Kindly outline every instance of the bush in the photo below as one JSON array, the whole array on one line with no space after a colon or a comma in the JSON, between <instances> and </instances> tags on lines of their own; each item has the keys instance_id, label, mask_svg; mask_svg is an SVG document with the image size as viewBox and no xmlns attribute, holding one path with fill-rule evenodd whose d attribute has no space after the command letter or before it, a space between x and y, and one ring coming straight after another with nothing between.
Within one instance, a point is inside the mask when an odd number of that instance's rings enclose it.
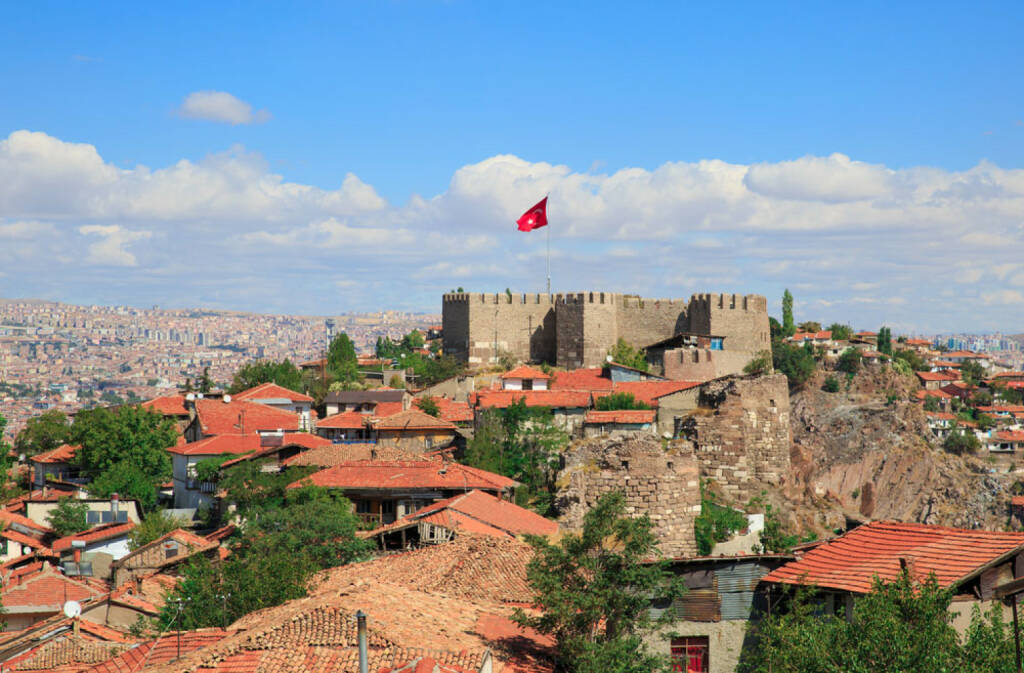
<instances>
[{"instance_id":1,"label":"bush","mask_svg":"<svg viewBox=\"0 0 1024 673\"><path fill-rule=\"evenodd\" d=\"M765 350L760 352L744 366L743 373L750 375L760 375L770 373L772 369L772 355L770 351Z\"/></svg>"},{"instance_id":2,"label":"bush","mask_svg":"<svg viewBox=\"0 0 1024 673\"><path fill-rule=\"evenodd\" d=\"M417 405L422 412L434 417L439 417L440 413L440 409L436 401L431 397L428 396L417 399Z\"/></svg>"},{"instance_id":3,"label":"bush","mask_svg":"<svg viewBox=\"0 0 1024 673\"><path fill-rule=\"evenodd\" d=\"M823 391L831 393L835 393L839 392L840 386L839 382L836 378L832 376L828 376L825 380L822 387Z\"/></svg>"},{"instance_id":4,"label":"bush","mask_svg":"<svg viewBox=\"0 0 1024 673\"><path fill-rule=\"evenodd\" d=\"M650 409L650 406L643 402L636 400L632 393L621 392L608 395L598 398L595 402L595 409L599 411L626 410L643 410Z\"/></svg>"},{"instance_id":5,"label":"bush","mask_svg":"<svg viewBox=\"0 0 1024 673\"><path fill-rule=\"evenodd\" d=\"M648 363L643 349L635 349L623 339L619 338L615 345L610 349L609 354L615 363L643 371L648 371Z\"/></svg>"},{"instance_id":6,"label":"bush","mask_svg":"<svg viewBox=\"0 0 1024 673\"><path fill-rule=\"evenodd\" d=\"M715 494L706 490L706 486L702 481L701 488L701 514L695 519L694 526L699 555L711 555L715 543L728 541L735 532L746 527L747 519L743 513L734 509L720 505L715 502Z\"/></svg>"},{"instance_id":7,"label":"bush","mask_svg":"<svg viewBox=\"0 0 1024 673\"><path fill-rule=\"evenodd\" d=\"M87 514L89 508L87 504L76 500L70 497L61 497L56 508L49 513L47 520L51 527L60 538L69 535L88 529Z\"/></svg>"},{"instance_id":8,"label":"bush","mask_svg":"<svg viewBox=\"0 0 1024 673\"><path fill-rule=\"evenodd\" d=\"M980 449L980 442L975 434L967 430L953 429L943 442L943 449L953 454L975 453Z\"/></svg>"},{"instance_id":9,"label":"bush","mask_svg":"<svg viewBox=\"0 0 1024 673\"><path fill-rule=\"evenodd\" d=\"M856 374L860 367L862 356L859 350L851 348L847 348L838 358L836 366L837 370L850 374Z\"/></svg>"},{"instance_id":10,"label":"bush","mask_svg":"<svg viewBox=\"0 0 1024 673\"><path fill-rule=\"evenodd\" d=\"M802 346L794 346L780 340L773 343L772 357L774 369L786 375L792 388L797 388L803 385L813 374L816 367L813 348L809 342Z\"/></svg>"}]
</instances>

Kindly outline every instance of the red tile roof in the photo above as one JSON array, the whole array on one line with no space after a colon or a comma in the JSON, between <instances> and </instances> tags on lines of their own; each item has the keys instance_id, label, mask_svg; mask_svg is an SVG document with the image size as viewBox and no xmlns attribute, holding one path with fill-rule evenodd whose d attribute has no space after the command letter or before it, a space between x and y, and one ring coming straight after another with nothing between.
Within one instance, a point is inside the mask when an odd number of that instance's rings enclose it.
<instances>
[{"instance_id":1,"label":"red tile roof","mask_svg":"<svg viewBox=\"0 0 1024 673\"><path fill-rule=\"evenodd\" d=\"M387 417L402 412L404 409L404 403L401 401L383 401L376 404L373 411L373 416L378 417Z\"/></svg>"},{"instance_id":2,"label":"red tile roof","mask_svg":"<svg viewBox=\"0 0 1024 673\"><path fill-rule=\"evenodd\" d=\"M658 398L671 394L700 386L701 382L673 380L665 381L635 381L615 382L612 393L632 393L635 399L654 407L658 406ZM600 393L595 393L595 399L605 395Z\"/></svg>"},{"instance_id":3,"label":"red tile roof","mask_svg":"<svg viewBox=\"0 0 1024 673\"><path fill-rule=\"evenodd\" d=\"M587 408L591 406L591 393L587 391L553 390L526 391L501 390L476 393L470 401L483 408L506 408L523 399L529 407L571 408Z\"/></svg>"},{"instance_id":4,"label":"red tile roof","mask_svg":"<svg viewBox=\"0 0 1024 673\"><path fill-rule=\"evenodd\" d=\"M918 371L914 373L923 381L958 381L961 375L947 371L933 372Z\"/></svg>"},{"instance_id":5,"label":"red tile roof","mask_svg":"<svg viewBox=\"0 0 1024 673\"><path fill-rule=\"evenodd\" d=\"M1003 441L1018 442L1024 441L1024 431L998 431L995 436L998 439Z\"/></svg>"},{"instance_id":6,"label":"red tile roof","mask_svg":"<svg viewBox=\"0 0 1024 673\"><path fill-rule=\"evenodd\" d=\"M454 463L439 461L379 461L369 460L343 463L315 473L307 478L315 486L357 489L433 489L460 490L477 488L490 491L516 487L519 483L504 476ZM305 485L306 479L291 484L288 488L296 488Z\"/></svg>"},{"instance_id":7,"label":"red tile roof","mask_svg":"<svg viewBox=\"0 0 1024 673\"><path fill-rule=\"evenodd\" d=\"M262 430L274 430L279 429L295 431L299 429L300 418L298 414L257 403L233 400L229 402L211 399L199 399L195 401L201 430L204 435L251 433Z\"/></svg>"},{"instance_id":8,"label":"red tile roof","mask_svg":"<svg viewBox=\"0 0 1024 673\"><path fill-rule=\"evenodd\" d=\"M45 464L58 463L66 463L73 460L81 445L75 445L63 444L50 451L38 454L29 458L32 462Z\"/></svg>"},{"instance_id":9,"label":"red tile roof","mask_svg":"<svg viewBox=\"0 0 1024 673\"><path fill-rule=\"evenodd\" d=\"M1024 506L1024 495L1015 495L1017 496L1012 496L1011 501L1011 505L1016 506Z\"/></svg>"},{"instance_id":10,"label":"red tile roof","mask_svg":"<svg viewBox=\"0 0 1024 673\"><path fill-rule=\"evenodd\" d=\"M44 563L37 572L22 575L15 584L12 578L4 587L2 594L2 604L9 613L33 613L58 612L67 600L79 601L99 595L103 592L84 583L67 578L50 565Z\"/></svg>"},{"instance_id":11,"label":"red tile roof","mask_svg":"<svg viewBox=\"0 0 1024 673\"><path fill-rule=\"evenodd\" d=\"M348 411L328 416L318 421L316 425L318 429L362 429L366 424L369 418L368 414L352 411Z\"/></svg>"},{"instance_id":12,"label":"red tile roof","mask_svg":"<svg viewBox=\"0 0 1024 673\"><path fill-rule=\"evenodd\" d=\"M437 397L430 397L438 407L440 413L439 418L452 423L467 422L473 421L473 412L468 403L451 400L445 397L435 396ZM415 398L412 404L419 408L419 403L423 398Z\"/></svg>"},{"instance_id":13,"label":"red tile roof","mask_svg":"<svg viewBox=\"0 0 1024 673\"><path fill-rule=\"evenodd\" d=\"M558 524L531 511L479 490L474 490L444 500L438 501L399 520L362 535L370 537L420 521L424 521L455 530L464 530L502 537L526 534L551 535L557 532ZM484 524L480 528L474 524Z\"/></svg>"},{"instance_id":14,"label":"red tile roof","mask_svg":"<svg viewBox=\"0 0 1024 673\"><path fill-rule=\"evenodd\" d=\"M281 464L289 466L308 466L329 467L348 462L367 460L425 460L430 459L424 454L419 454L396 447L383 444L357 443L330 444L314 448L283 460Z\"/></svg>"},{"instance_id":15,"label":"red tile roof","mask_svg":"<svg viewBox=\"0 0 1024 673\"><path fill-rule=\"evenodd\" d=\"M549 387L554 390L584 390L588 391L603 390L611 390L613 385L610 377L604 376L604 368L586 368L567 371L556 371Z\"/></svg>"},{"instance_id":16,"label":"red tile roof","mask_svg":"<svg viewBox=\"0 0 1024 673\"><path fill-rule=\"evenodd\" d=\"M7 528L0 531L0 536L22 545L28 546L35 550L36 549L47 551L46 545L39 540L30 536L10 528Z\"/></svg>"},{"instance_id":17,"label":"red tile roof","mask_svg":"<svg viewBox=\"0 0 1024 673\"><path fill-rule=\"evenodd\" d=\"M587 412L584 421L587 424L641 424L654 422L657 411L653 410L623 410L605 411L591 410Z\"/></svg>"},{"instance_id":18,"label":"red tile roof","mask_svg":"<svg viewBox=\"0 0 1024 673\"><path fill-rule=\"evenodd\" d=\"M293 391L277 384L272 382L268 382L245 390L231 396L232 400L257 402L261 400L276 399L287 399L293 402L314 402L313 398L307 395Z\"/></svg>"},{"instance_id":19,"label":"red tile roof","mask_svg":"<svg viewBox=\"0 0 1024 673\"><path fill-rule=\"evenodd\" d=\"M372 425L378 430L387 430L391 431L404 430L455 430L455 426L451 423L440 418L436 418L418 410L411 409L381 418L376 416L372 421Z\"/></svg>"},{"instance_id":20,"label":"red tile roof","mask_svg":"<svg viewBox=\"0 0 1024 673\"><path fill-rule=\"evenodd\" d=\"M188 416L188 411L185 405L185 395L172 395L170 396L162 396L143 402L140 406L157 412L167 416Z\"/></svg>"},{"instance_id":21,"label":"red tile roof","mask_svg":"<svg viewBox=\"0 0 1024 673\"><path fill-rule=\"evenodd\" d=\"M934 397L942 399L949 399L953 396L942 390L920 390L915 393L916 397L922 401L925 397Z\"/></svg>"},{"instance_id":22,"label":"red tile roof","mask_svg":"<svg viewBox=\"0 0 1024 673\"><path fill-rule=\"evenodd\" d=\"M35 521L17 513L6 511L0 511L0 522L6 526L13 525L18 525L27 529L34 531L40 535L50 534L54 531L47 526L36 522Z\"/></svg>"},{"instance_id":23,"label":"red tile roof","mask_svg":"<svg viewBox=\"0 0 1024 673\"><path fill-rule=\"evenodd\" d=\"M929 412L925 414L929 419L949 421L958 418L953 414L949 413L935 412Z\"/></svg>"},{"instance_id":24,"label":"red tile roof","mask_svg":"<svg viewBox=\"0 0 1024 673\"><path fill-rule=\"evenodd\" d=\"M60 552L72 548L72 541L83 541L87 544L126 535L137 525L131 521L123 523L112 523L102 524L89 530L60 538L53 542L52 546L53 552Z\"/></svg>"},{"instance_id":25,"label":"red tile roof","mask_svg":"<svg viewBox=\"0 0 1024 673\"><path fill-rule=\"evenodd\" d=\"M179 455L209 455L213 456L228 455L241 455L259 452L265 449L272 449L276 450L283 446L296 445L308 448L314 448L330 444L329 440L309 433L301 432L284 432L283 437L283 442L282 446L265 447L259 434L255 433L244 434L227 434L217 435L194 442L168 447L167 452Z\"/></svg>"},{"instance_id":26,"label":"red tile roof","mask_svg":"<svg viewBox=\"0 0 1024 673\"><path fill-rule=\"evenodd\" d=\"M762 581L790 584L814 585L819 588L864 593L870 592L875 574L884 580L893 580L899 575L901 558L905 560L916 578L923 578L933 571L942 587L950 587L969 577L986 565L1024 547L1024 533L970 530L888 521L879 521L863 525L809 551L801 559L786 564L765 576Z\"/></svg>"},{"instance_id":27,"label":"red tile roof","mask_svg":"<svg viewBox=\"0 0 1024 673\"><path fill-rule=\"evenodd\" d=\"M173 661L178 657L179 647L182 655L184 655L214 644L235 632L219 629L201 629L193 631L164 633L159 639L143 643L114 658L86 670L90 673L138 673L144 669Z\"/></svg>"},{"instance_id":28,"label":"red tile roof","mask_svg":"<svg viewBox=\"0 0 1024 673\"><path fill-rule=\"evenodd\" d=\"M819 340L830 340L832 336L832 332L829 330L822 330L824 331L812 332L797 332L789 339L792 341Z\"/></svg>"},{"instance_id":29,"label":"red tile roof","mask_svg":"<svg viewBox=\"0 0 1024 673\"><path fill-rule=\"evenodd\" d=\"M552 378L549 375L538 369L524 365L522 365L502 374L501 379L540 379L547 380Z\"/></svg>"}]
</instances>

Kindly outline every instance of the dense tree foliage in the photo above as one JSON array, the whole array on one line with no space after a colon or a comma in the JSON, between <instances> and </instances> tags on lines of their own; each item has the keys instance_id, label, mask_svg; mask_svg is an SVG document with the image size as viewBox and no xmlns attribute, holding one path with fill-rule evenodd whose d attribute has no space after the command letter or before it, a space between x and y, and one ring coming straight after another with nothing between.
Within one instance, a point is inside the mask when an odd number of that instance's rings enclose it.
<instances>
[{"instance_id":1,"label":"dense tree foliage","mask_svg":"<svg viewBox=\"0 0 1024 673\"><path fill-rule=\"evenodd\" d=\"M648 404L636 399L633 393L623 392L617 392L597 398L594 404L595 409L599 411L628 410L644 410L652 408Z\"/></svg>"},{"instance_id":2,"label":"dense tree foliage","mask_svg":"<svg viewBox=\"0 0 1024 673\"><path fill-rule=\"evenodd\" d=\"M266 360L257 360L247 363L236 371L227 392L234 394L265 383L274 383L295 392L301 393L305 391L301 371L287 358L280 361Z\"/></svg>"},{"instance_id":3,"label":"dense tree foliage","mask_svg":"<svg viewBox=\"0 0 1024 673\"><path fill-rule=\"evenodd\" d=\"M74 458L83 475L94 478L89 491L101 497L117 492L149 504L155 503L157 486L171 477L171 461L166 449L174 445L179 435L174 421L154 411L134 405L115 408L98 408L79 412L71 428L71 441L82 446Z\"/></svg>"},{"instance_id":4,"label":"dense tree foliage","mask_svg":"<svg viewBox=\"0 0 1024 673\"><path fill-rule=\"evenodd\" d=\"M616 343L609 351L609 355L615 363L643 371L647 372L649 367L644 350L635 348L620 337Z\"/></svg>"},{"instance_id":5,"label":"dense tree foliage","mask_svg":"<svg viewBox=\"0 0 1024 673\"><path fill-rule=\"evenodd\" d=\"M235 504L238 516L244 519L253 516L257 516L263 511L283 507L286 503L288 485L304 478L317 469L313 467L292 467L283 472L265 471L261 468L266 460L248 460L226 468L221 472L217 487L224 491L224 501Z\"/></svg>"},{"instance_id":6,"label":"dense tree foliage","mask_svg":"<svg viewBox=\"0 0 1024 673\"><path fill-rule=\"evenodd\" d=\"M70 438L70 431L71 427L67 416L61 410L53 409L28 419L25 426L15 439L14 448L17 453L31 456L52 450L63 444L67 443Z\"/></svg>"},{"instance_id":7,"label":"dense tree foliage","mask_svg":"<svg viewBox=\"0 0 1024 673\"><path fill-rule=\"evenodd\" d=\"M940 587L934 576L917 583L905 571L894 582L884 583L876 577L873 591L855 602L851 620L841 613L834 616L823 613L810 591L797 592L786 610L775 610L756 628L756 646L744 655L740 668L744 673L926 673L962 671L977 673L1008 673L1015 670L1012 633L1003 622L998 604L985 616L975 608L969 628L962 642L951 623L951 591Z\"/></svg>"},{"instance_id":8,"label":"dense tree foliage","mask_svg":"<svg viewBox=\"0 0 1024 673\"><path fill-rule=\"evenodd\" d=\"M373 543L355 537L358 524L350 502L341 496L316 487L305 487L287 492L285 506L269 506L250 510L239 535L229 542L229 557L214 566L203 556L192 558L183 570L182 580L168 595L166 604L158 619L162 628L190 629L228 625L247 613L307 595L310 579L317 571L362 559L368 554Z\"/></svg>"},{"instance_id":9,"label":"dense tree foliage","mask_svg":"<svg viewBox=\"0 0 1024 673\"><path fill-rule=\"evenodd\" d=\"M833 376L829 376L825 378L822 386L822 390L826 392L833 393L838 393L840 388L839 381Z\"/></svg>"},{"instance_id":10,"label":"dense tree foliage","mask_svg":"<svg viewBox=\"0 0 1024 673\"><path fill-rule=\"evenodd\" d=\"M822 330L821 322L813 321L804 321L797 325L797 332L818 332Z\"/></svg>"},{"instance_id":11,"label":"dense tree foliage","mask_svg":"<svg viewBox=\"0 0 1024 673\"><path fill-rule=\"evenodd\" d=\"M657 540L649 517L632 518L626 514L625 497L620 493L607 493L585 515L582 533L565 533L556 545L537 535L526 538L536 553L527 568L527 577L534 594L532 602L539 610L539 617L517 611L516 621L555 638L559 669L570 673L645 673L668 670L668 659L649 653L642 636L659 625L668 623L675 614L667 609L659 619L652 616L651 605L663 605L682 594L682 582L672 575L665 563L649 560L657 557Z\"/></svg>"},{"instance_id":12,"label":"dense tree foliage","mask_svg":"<svg viewBox=\"0 0 1024 673\"><path fill-rule=\"evenodd\" d=\"M464 365L452 356L438 354L435 348L431 355L425 355L417 351L425 344L423 334L415 330L396 342L384 337L379 337L376 344L375 351L378 357L395 361L398 366L404 369L411 369L416 376L419 385L428 386L463 373Z\"/></svg>"},{"instance_id":13,"label":"dense tree foliage","mask_svg":"<svg viewBox=\"0 0 1024 673\"><path fill-rule=\"evenodd\" d=\"M852 348L847 348L840 356L836 363L836 370L851 374L856 374L860 367L862 358L862 354L858 349Z\"/></svg>"},{"instance_id":14,"label":"dense tree foliage","mask_svg":"<svg viewBox=\"0 0 1024 673\"><path fill-rule=\"evenodd\" d=\"M816 367L813 346L808 342L801 346L793 345L778 339L772 346L772 356L774 369L786 375L792 388L801 387L813 374Z\"/></svg>"},{"instance_id":15,"label":"dense tree foliage","mask_svg":"<svg viewBox=\"0 0 1024 673\"><path fill-rule=\"evenodd\" d=\"M188 522L183 518L172 515L164 510L156 510L151 512L137 525L129 532L129 548L134 550L158 539L171 531L187 526Z\"/></svg>"},{"instance_id":16,"label":"dense tree foliage","mask_svg":"<svg viewBox=\"0 0 1024 673\"><path fill-rule=\"evenodd\" d=\"M892 352L894 362L899 361L906 362L910 370L915 371L927 371L931 368L926 360L918 353L911 349L897 349Z\"/></svg>"},{"instance_id":17,"label":"dense tree foliage","mask_svg":"<svg viewBox=\"0 0 1024 673\"><path fill-rule=\"evenodd\" d=\"M434 417L440 417L440 409L435 399L429 396L425 396L417 399L417 406L422 412Z\"/></svg>"},{"instance_id":18,"label":"dense tree foliage","mask_svg":"<svg viewBox=\"0 0 1024 673\"><path fill-rule=\"evenodd\" d=\"M831 338L838 341L851 339L854 333L851 326L839 323L833 323L825 329L831 332Z\"/></svg>"},{"instance_id":19,"label":"dense tree foliage","mask_svg":"<svg viewBox=\"0 0 1024 673\"><path fill-rule=\"evenodd\" d=\"M699 516L695 518L694 529L699 555L710 555L715 544L729 540L735 532L740 530L747 526L747 519L744 513L729 507L718 504L714 493L708 489L706 482L702 482L700 487L701 493L701 511Z\"/></svg>"},{"instance_id":20,"label":"dense tree foliage","mask_svg":"<svg viewBox=\"0 0 1024 673\"><path fill-rule=\"evenodd\" d=\"M971 359L964 361L960 367L960 374L963 381L968 385L976 385L985 379L987 375L984 367L975 360Z\"/></svg>"},{"instance_id":21,"label":"dense tree foliage","mask_svg":"<svg viewBox=\"0 0 1024 673\"><path fill-rule=\"evenodd\" d=\"M879 329L876 340L877 344L877 349L880 353L891 356L893 353L891 329L884 326Z\"/></svg>"},{"instance_id":22,"label":"dense tree foliage","mask_svg":"<svg viewBox=\"0 0 1024 673\"><path fill-rule=\"evenodd\" d=\"M517 480L524 485L517 490L517 504L530 506L543 514L550 510L554 491L554 478L557 470L559 452L568 443L568 435L554 423L552 411L545 407L526 407L525 400L521 399L504 409L490 409L484 412L481 423L467 447L465 461L469 465L504 475Z\"/></svg>"},{"instance_id":23,"label":"dense tree foliage","mask_svg":"<svg viewBox=\"0 0 1024 673\"><path fill-rule=\"evenodd\" d=\"M975 453L980 449L980 441L974 433L969 429L954 428L945 439L943 443L943 448L947 451L954 454Z\"/></svg>"},{"instance_id":24,"label":"dense tree foliage","mask_svg":"<svg viewBox=\"0 0 1024 673\"><path fill-rule=\"evenodd\" d=\"M782 300L782 313L783 317L782 324L782 336L787 337L792 336L796 331L794 319L793 308L794 299L787 287L784 292Z\"/></svg>"},{"instance_id":25,"label":"dense tree foliage","mask_svg":"<svg viewBox=\"0 0 1024 673\"><path fill-rule=\"evenodd\" d=\"M87 504L70 497L60 497L57 505L47 516L47 521L58 537L62 537L86 530L90 527L87 521L87 514L90 508Z\"/></svg>"},{"instance_id":26,"label":"dense tree foliage","mask_svg":"<svg viewBox=\"0 0 1024 673\"><path fill-rule=\"evenodd\" d=\"M358 362L357 355L354 344L347 334L343 332L334 337L329 346L327 354L327 372L333 381L349 384L359 381Z\"/></svg>"}]
</instances>

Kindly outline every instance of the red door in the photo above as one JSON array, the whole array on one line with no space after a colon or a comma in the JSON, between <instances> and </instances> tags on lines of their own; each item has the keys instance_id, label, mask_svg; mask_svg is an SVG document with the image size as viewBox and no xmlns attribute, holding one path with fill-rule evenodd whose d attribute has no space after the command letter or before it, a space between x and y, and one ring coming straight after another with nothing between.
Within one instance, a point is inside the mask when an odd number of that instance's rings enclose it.
<instances>
[{"instance_id":1,"label":"red door","mask_svg":"<svg viewBox=\"0 0 1024 673\"><path fill-rule=\"evenodd\" d=\"M671 653L674 673L709 673L709 641L707 636L696 637L674 638L671 643Z\"/></svg>"}]
</instances>

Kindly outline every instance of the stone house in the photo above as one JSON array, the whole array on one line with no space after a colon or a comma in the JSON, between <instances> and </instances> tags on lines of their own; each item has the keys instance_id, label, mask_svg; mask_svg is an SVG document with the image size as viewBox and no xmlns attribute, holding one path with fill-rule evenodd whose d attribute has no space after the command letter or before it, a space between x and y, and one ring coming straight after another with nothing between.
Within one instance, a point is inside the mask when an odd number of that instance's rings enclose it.
<instances>
[{"instance_id":1,"label":"stone house","mask_svg":"<svg viewBox=\"0 0 1024 673\"><path fill-rule=\"evenodd\" d=\"M545 407L551 409L553 415L554 423L568 433L573 434L581 431L586 412L592 405L592 397L590 391L548 390L518 391L502 391L478 392L470 397L470 404L475 410L475 424L478 430L484 412L489 409L504 409L523 400L528 407Z\"/></svg>"},{"instance_id":2,"label":"stone house","mask_svg":"<svg viewBox=\"0 0 1024 673\"><path fill-rule=\"evenodd\" d=\"M371 433L371 441L375 443L383 443L406 450L412 453L420 453L448 447L453 443L457 435L456 425L440 418L436 418L417 409L411 409L381 418L371 418L368 422Z\"/></svg>"},{"instance_id":3,"label":"stone house","mask_svg":"<svg viewBox=\"0 0 1024 673\"><path fill-rule=\"evenodd\" d=\"M329 392L325 398L325 409L328 416L344 412L356 412L381 416L400 411L409 410L413 396L404 389L381 388L368 390L342 390Z\"/></svg>"},{"instance_id":4,"label":"stone house","mask_svg":"<svg viewBox=\"0 0 1024 673\"><path fill-rule=\"evenodd\" d=\"M76 445L64 444L50 451L31 456L29 460L33 466L33 488L44 488L47 478L54 480L65 481L77 475L79 470L73 463L76 453L80 447Z\"/></svg>"},{"instance_id":5,"label":"stone house","mask_svg":"<svg viewBox=\"0 0 1024 673\"><path fill-rule=\"evenodd\" d=\"M589 438L605 436L620 436L628 434L639 433L657 435L656 410L627 410L605 411L590 410L585 414L583 429L584 438Z\"/></svg>"},{"instance_id":6,"label":"stone house","mask_svg":"<svg viewBox=\"0 0 1024 673\"><path fill-rule=\"evenodd\" d=\"M215 553L219 545L218 541L211 541L185 530L179 528L129 553L112 564L114 586L118 587L128 582L133 582L138 578L150 575L157 571L166 572L168 568L176 565L198 553Z\"/></svg>"}]
</instances>

